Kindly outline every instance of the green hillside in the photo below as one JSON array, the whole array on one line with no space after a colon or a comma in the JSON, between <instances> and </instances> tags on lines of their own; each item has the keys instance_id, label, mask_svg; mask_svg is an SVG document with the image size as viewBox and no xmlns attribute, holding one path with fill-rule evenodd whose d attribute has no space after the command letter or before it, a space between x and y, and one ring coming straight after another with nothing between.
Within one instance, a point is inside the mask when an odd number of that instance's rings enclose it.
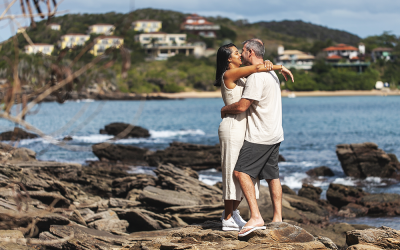
<instances>
[{"instance_id":1,"label":"green hillside","mask_svg":"<svg viewBox=\"0 0 400 250\"><path fill-rule=\"evenodd\" d=\"M51 22L61 24L61 31L55 31L48 28L45 20L37 23L37 28L28 28L27 32L34 43L47 43L56 45L62 35L70 33L86 33L90 25L101 23L113 24L116 28L114 35L124 37L124 47L130 51L131 66L127 73L128 78L122 78L122 57L117 50L104 58L101 62L77 79L75 89L80 90L93 85L114 86L109 88L125 92L143 93L154 92L174 92L194 90L217 90L213 85L215 77L215 67L216 59L215 55L208 58L197 58L178 55L170 58L166 61L146 61L144 51L139 44L134 42L134 36L138 33L131 29L131 23L136 20L147 19L153 19L162 21L162 31L169 33L182 33L179 26L187 14L174 11L147 8L124 14L112 12L101 14L70 14L52 18ZM324 48L336 43L344 43L354 45L361 41L365 43L368 54L373 48L386 46L393 47L396 53L400 55L399 38L388 33L370 37L362 40L354 34L300 21L289 21L248 23L243 20L234 21L224 17L205 17L210 21L220 25L222 29L217 32L217 39L205 38L191 34L187 36L187 42L204 41L208 47L216 49L227 42L234 42L239 47L244 40L256 37L264 41L266 49L265 58L273 60L277 55L277 47L282 44L287 49L297 49L317 55ZM296 84L289 83L284 87L291 90L318 90L365 89L371 89L377 79L393 83L396 87L400 82L400 68L398 60L393 62L380 61L371 65L368 71L360 75L352 69L336 69L325 64L323 60L318 60L310 72L294 71ZM78 62L73 62L74 58L83 50L79 47L63 53L61 58L60 52L57 48L51 56L19 54L19 70L21 83L30 85L34 89L42 87L49 81L50 69L51 64L63 65L71 67L72 71L76 71L95 58L90 53L83 53ZM0 45L0 56L12 61L15 54L12 39ZM9 61L2 60L0 64L0 78L7 78L12 79L12 69ZM22 34L17 34L18 46L21 50L28 44Z\"/></svg>"},{"instance_id":2,"label":"green hillside","mask_svg":"<svg viewBox=\"0 0 400 250\"><path fill-rule=\"evenodd\" d=\"M323 41L330 40L337 43L343 43L352 45L356 45L362 40L358 36L348 32L329 28L322 26L304 22L300 20L293 21L286 20L278 22L273 21L271 22L262 22L254 23L260 26L275 32L292 36L299 38L306 38Z\"/></svg>"}]
</instances>

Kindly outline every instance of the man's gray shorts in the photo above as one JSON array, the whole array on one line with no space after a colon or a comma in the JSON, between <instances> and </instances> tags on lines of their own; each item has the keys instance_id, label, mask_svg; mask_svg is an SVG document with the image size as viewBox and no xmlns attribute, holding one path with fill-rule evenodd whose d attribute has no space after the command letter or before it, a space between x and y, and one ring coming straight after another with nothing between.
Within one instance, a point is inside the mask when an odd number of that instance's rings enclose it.
<instances>
[{"instance_id":1,"label":"man's gray shorts","mask_svg":"<svg viewBox=\"0 0 400 250\"><path fill-rule=\"evenodd\" d=\"M242 147L234 170L236 171L245 173L255 179L258 177L260 180L265 179L279 179L279 169L278 164L280 143L272 145L268 145L252 143L245 140Z\"/></svg>"}]
</instances>

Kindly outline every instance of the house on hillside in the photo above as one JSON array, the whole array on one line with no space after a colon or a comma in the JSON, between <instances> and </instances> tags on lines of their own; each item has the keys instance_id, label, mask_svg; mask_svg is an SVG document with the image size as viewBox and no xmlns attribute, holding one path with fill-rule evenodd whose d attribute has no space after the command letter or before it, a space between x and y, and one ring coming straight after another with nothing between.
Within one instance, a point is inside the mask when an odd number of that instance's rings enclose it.
<instances>
[{"instance_id":1,"label":"house on hillside","mask_svg":"<svg viewBox=\"0 0 400 250\"><path fill-rule=\"evenodd\" d=\"M312 67L314 62L315 58L314 56L298 50L284 50L284 46L280 45L279 47L278 45L278 57L276 61L276 64L281 64L287 68L293 68L307 70L311 70Z\"/></svg>"},{"instance_id":2,"label":"house on hillside","mask_svg":"<svg viewBox=\"0 0 400 250\"><path fill-rule=\"evenodd\" d=\"M140 43L144 48L154 47L165 46L181 46L185 44L187 35L185 34L170 34L162 32L151 32L149 33L145 33L137 35L134 36L135 41Z\"/></svg>"},{"instance_id":3,"label":"house on hillside","mask_svg":"<svg viewBox=\"0 0 400 250\"><path fill-rule=\"evenodd\" d=\"M324 49L325 55L326 55L325 60L333 66L336 67L348 67L357 68L360 73L371 64L368 62L364 62L365 50L365 44L360 43L358 48L349 45L343 44L338 44Z\"/></svg>"},{"instance_id":4,"label":"house on hillside","mask_svg":"<svg viewBox=\"0 0 400 250\"><path fill-rule=\"evenodd\" d=\"M50 24L49 24L46 26L50 28L50 29L58 31L61 30L61 25L60 24L52 23Z\"/></svg>"},{"instance_id":5,"label":"house on hillside","mask_svg":"<svg viewBox=\"0 0 400 250\"><path fill-rule=\"evenodd\" d=\"M132 28L136 31L149 33L150 32L158 32L161 30L162 26L162 22L157 20L138 20L133 22L132 23Z\"/></svg>"},{"instance_id":6,"label":"house on hillside","mask_svg":"<svg viewBox=\"0 0 400 250\"><path fill-rule=\"evenodd\" d=\"M210 38L214 38L216 37L216 33L219 29L220 31L220 26L208 21L203 17L200 16L196 14L193 14L186 17L180 28L181 28L182 31L188 32L205 37Z\"/></svg>"},{"instance_id":7,"label":"house on hillside","mask_svg":"<svg viewBox=\"0 0 400 250\"><path fill-rule=\"evenodd\" d=\"M344 59L351 59L359 56L359 49L355 47L349 45L343 44L336 44L338 45L328 47L323 50L326 54L326 58L333 58L339 56Z\"/></svg>"},{"instance_id":8,"label":"house on hillside","mask_svg":"<svg viewBox=\"0 0 400 250\"><path fill-rule=\"evenodd\" d=\"M90 36L85 34L67 34L62 36L61 37L59 42L58 40L58 47L61 49L68 48L72 48L76 46L83 46L90 38Z\"/></svg>"},{"instance_id":9,"label":"house on hillside","mask_svg":"<svg viewBox=\"0 0 400 250\"><path fill-rule=\"evenodd\" d=\"M101 55L102 54L109 48L120 48L124 41L122 37L114 36L103 36L97 38L96 42L92 48L89 52L95 56Z\"/></svg>"},{"instance_id":10,"label":"house on hillside","mask_svg":"<svg viewBox=\"0 0 400 250\"><path fill-rule=\"evenodd\" d=\"M187 34L170 34L162 32L152 32L150 33L145 33L137 35L134 38L136 42L139 42L146 52L151 59L164 60L168 58L177 54L192 55L199 57L204 56L206 51L206 46L204 42L201 42L193 44L187 44L186 41Z\"/></svg>"},{"instance_id":11,"label":"house on hillside","mask_svg":"<svg viewBox=\"0 0 400 250\"><path fill-rule=\"evenodd\" d=\"M51 55L54 49L54 45L50 44L36 43L37 44L30 45L26 45L25 48L25 52L26 54L30 54L43 53L41 54Z\"/></svg>"},{"instance_id":12,"label":"house on hillside","mask_svg":"<svg viewBox=\"0 0 400 250\"><path fill-rule=\"evenodd\" d=\"M93 33L96 34L101 34L109 36L114 34L115 28L115 26L110 24L97 24L89 26L87 34L89 34L89 35Z\"/></svg>"},{"instance_id":13,"label":"house on hillside","mask_svg":"<svg viewBox=\"0 0 400 250\"><path fill-rule=\"evenodd\" d=\"M373 62L374 62L377 60L382 59L387 61L395 59L394 58L393 53L393 49L391 48L385 48L379 47L374 49L373 49L371 53L371 57Z\"/></svg>"}]
</instances>

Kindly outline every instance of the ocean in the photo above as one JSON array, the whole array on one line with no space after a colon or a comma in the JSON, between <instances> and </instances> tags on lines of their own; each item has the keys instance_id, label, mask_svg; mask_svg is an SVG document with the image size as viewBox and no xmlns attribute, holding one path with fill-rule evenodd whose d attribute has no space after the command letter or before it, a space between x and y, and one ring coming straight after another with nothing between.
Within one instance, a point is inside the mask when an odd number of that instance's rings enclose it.
<instances>
[{"instance_id":1,"label":"ocean","mask_svg":"<svg viewBox=\"0 0 400 250\"><path fill-rule=\"evenodd\" d=\"M360 187L371 193L400 193L400 183L395 180L375 177L370 177L364 180L346 177L343 172L335 152L337 144L350 143L374 142L387 153L395 153L400 159L400 118L398 110L400 106L400 96L358 96L356 97L302 97L282 99L283 113L284 140L280 148L280 154L286 158L286 162L279 163L281 179L282 183L297 191L303 183L310 183L323 189L322 198L326 197L326 190L331 182ZM18 146L29 148L37 152L37 158L41 160L67 162L75 162L83 164L88 160L97 160L96 156L91 151L91 145L109 140L113 136L101 135L98 131L111 122L124 122L148 128L152 137L144 139L124 139L115 143L139 146L154 150L165 149L173 141L212 145L218 144L218 127L221 120L219 111L223 105L222 99L216 99L197 99L142 101L96 101L88 100L67 102L63 104L53 103L43 103L35 107L27 117L26 121L56 139L61 140L66 136L70 136L74 139L62 145L54 145L42 138L19 141ZM350 223L366 224L377 226L386 225L400 230L400 217L388 218L353 218ZM306 175L305 171L320 166L326 166L332 169L336 176L312 179ZM214 170L200 171L200 180L211 185L221 180L221 174ZM135 166L129 172L152 174L153 167L145 167ZM0 132L12 130L15 124L0 119ZM264 180L263 185L267 185Z\"/></svg>"}]
</instances>

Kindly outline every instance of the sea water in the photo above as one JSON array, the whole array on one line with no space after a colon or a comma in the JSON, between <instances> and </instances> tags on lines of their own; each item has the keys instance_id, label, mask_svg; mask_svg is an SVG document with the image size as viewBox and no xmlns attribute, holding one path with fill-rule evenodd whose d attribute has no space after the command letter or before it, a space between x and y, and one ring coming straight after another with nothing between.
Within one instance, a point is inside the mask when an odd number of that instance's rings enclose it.
<instances>
[{"instance_id":1,"label":"sea water","mask_svg":"<svg viewBox=\"0 0 400 250\"><path fill-rule=\"evenodd\" d=\"M330 183L336 183L360 187L370 193L400 193L400 184L395 180L373 177L362 180L345 176L335 153L336 145L346 143L374 142L387 153L393 153L400 157L400 118L399 113L400 97L364 96L360 97L303 97L282 99L283 113L284 140L281 145L280 152L287 160L279 164L282 183L297 191L306 182L320 187L324 190L321 197L326 199L326 191ZM43 103L35 107L27 117L26 121L52 137L60 141L66 136L71 136L74 140L55 145L42 138L19 141L19 146L30 148L36 152L39 160L84 163L88 160L97 160L96 156L91 151L91 145L111 140L112 136L99 134L99 130L109 123L116 122L130 123L149 129L151 136L147 138L123 139L113 143L140 146L154 151L167 148L174 141L211 145L218 144L218 126L221 121L220 112L223 102L220 98L209 99L160 100L154 101L102 101L55 103ZM305 171L320 166L328 166L335 173L334 177L309 178ZM221 174L214 170L200 171L200 180L211 185L221 181ZM356 221L377 226L381 223L379 218L357 218ZM143 173L152 174L153 167L136 167L131 168L131 173ZM15 126L10 122L0 119L0 132L11 130ZM267 185L264 180L263 185Z\"/></svg>"}]
</instances>

